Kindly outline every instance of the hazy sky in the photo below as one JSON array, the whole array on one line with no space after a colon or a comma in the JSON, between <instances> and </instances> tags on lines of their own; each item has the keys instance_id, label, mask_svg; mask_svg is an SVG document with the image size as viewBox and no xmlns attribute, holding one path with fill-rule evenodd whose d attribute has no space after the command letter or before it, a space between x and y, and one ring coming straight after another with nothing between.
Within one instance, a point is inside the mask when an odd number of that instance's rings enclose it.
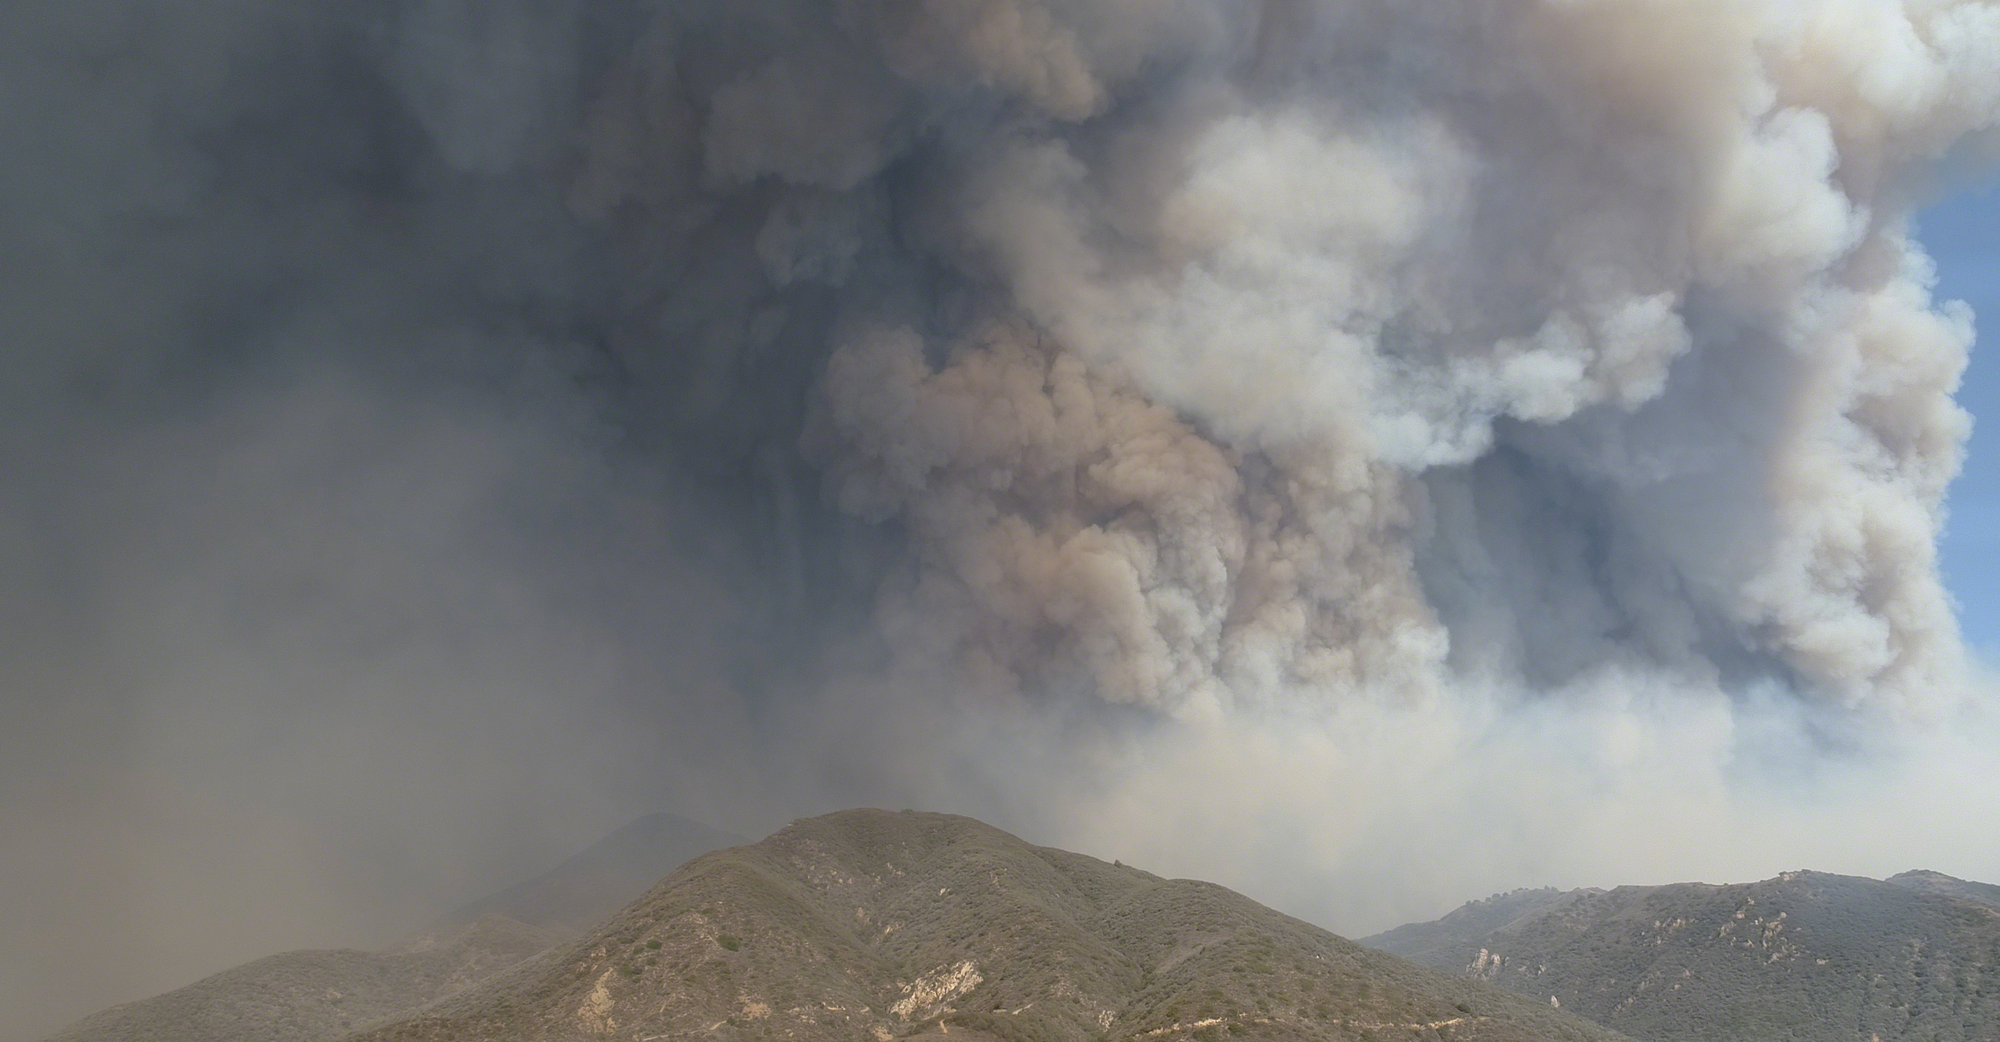
<instances>
[{"instance_id":1,"label":"hazy sky","mask_svg":"<svg viewBox=\"0 0 2000 1042\"><path fill-rule=\"evenodd\" d=\"M1975 648L2000 645L2000 428L1977 427L1954 485L1968 409L2000 416L2000 379L1952 297L1999 315L1994 188L1923 212L1939 289L1907 229L1938 178L2000 157L2000 6L1969 0L919 0L65 0L0 4L0 885L0 1038L8 1042L277 949L391 943L431 916L541 869L640 813L671 809L744 835L855 803L962 811L1047 842L1224 883L1344 932L1369 932L1511 886L1757 878L1798 866L1881 875L1917 866L2000 880L2000 701Z\"/></svg>"}]
</instances>

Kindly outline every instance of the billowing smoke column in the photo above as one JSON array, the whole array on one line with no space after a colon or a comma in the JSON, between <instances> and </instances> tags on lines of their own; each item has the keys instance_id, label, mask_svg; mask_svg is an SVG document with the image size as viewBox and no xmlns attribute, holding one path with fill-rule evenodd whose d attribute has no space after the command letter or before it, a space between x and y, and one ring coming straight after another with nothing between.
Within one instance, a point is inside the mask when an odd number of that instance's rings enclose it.
<instances>
[{"instance_id":1,"label":"billowing smoke column","mask_svg":"<svg viewBox=\"0 0 2000 1042\"><path fill-rule=\"evenodd\" d=\"M826 604L867 602L900 659L994 686L1201 715L1243 704L1420 698L1456 677L1518 690L1553 690L1606 670L1658 671L1711 690L1774 682L1819 702L1910 706L1959 686L1961 651L1932 550L1967 422L1950 398L1972 336L1968 314L1935 306L1906 220L1939 165L1993 151L2000 136L2000 10L1985 2L1709 0L676 0L382 0L346 6L91 0L64 17L16 15L22 72L86 111L66 125L22 107L13 123L50 169L12 189L28 224L67 224L47 251L151 288L90 361L143 382L190 359L256 359L334 296L328 354L489 383L539 352L538 371L571 371L639 454L707 487L750 542L772 619L808 620ZM474 365L403 347L442 326L492 345ZM91 281L25 270L31 312Z\"/></svg>"},{"instance_id":2,"label":"billowing smoke column","mask_svg":"<svg viewBox=\"0 0 2000 1042\"><path fill-rule=\"evenodd\" d=\"M2000 112L2000 6L1927 0L1383 0L905 0L667 4L632 51L590 88L569 203L628 244L633 288L615 352L632 372L655 374L685 430L790 435L787 417L757 424L752 405L811 372L799 442L816 478L773 456L775 500L807 499L902 536L877 589L879 620L899 653L936 658L1003 686L1080 691L1177 713L1368 692L1420 695L1454 674L1545 690L1608 668L1662 669L1705 687L1776 679L1813 699L1906 706L1955 688L1962 655L1932 549L1968 420L1950 400L1971 340L1970 315L1930 302L1928 261L1908 237L1907 216L1940 160L1993 145ZM513 46L491 12L487 54Z\"/></svg>"}]
</instances>

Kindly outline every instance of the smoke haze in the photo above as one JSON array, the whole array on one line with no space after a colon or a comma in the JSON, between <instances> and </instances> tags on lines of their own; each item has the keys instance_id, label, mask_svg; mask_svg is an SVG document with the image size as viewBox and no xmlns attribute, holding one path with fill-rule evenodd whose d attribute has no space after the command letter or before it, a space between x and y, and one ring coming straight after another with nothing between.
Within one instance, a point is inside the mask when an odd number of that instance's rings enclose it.
<instances>
[{"instance_id":1,"label":"smoke haze","mask_svg":"<svg viewBox=\"0 0 2000 1042\"><path fill-rule=\"evenodd\" d=\"M1974 337L1967 309L1938 301L1909 217L1944 177L2000 157L2000 5L1976 0L73 0L0 6L0 339L0 571L0 1007L18 1038L282 947L386 944L429 915L532 872L638 813L668 807L750 835L797 816L864 802L970 812L1039 840L1221 881L1350 934L1387 927L1501 888L1924 867L1999 878L2000 751L1988 681L1963 650L1934 549L1970 420L1951 400Z\"/></svg>"}]
</instances>

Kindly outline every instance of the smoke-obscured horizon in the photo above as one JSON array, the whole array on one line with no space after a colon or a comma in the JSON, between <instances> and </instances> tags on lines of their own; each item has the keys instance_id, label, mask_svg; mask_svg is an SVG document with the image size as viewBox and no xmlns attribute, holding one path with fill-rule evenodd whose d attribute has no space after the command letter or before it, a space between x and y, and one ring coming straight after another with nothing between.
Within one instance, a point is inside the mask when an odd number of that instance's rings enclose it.
<instances>
[{"instance_id":1,"label":"smoke-obscured horizon","mask_svg":"<svg viewBox=\"0 0 2000 1042\"><path fill-rule=\"evenodd\" d=\"M1504 887L1823 870L2000 870L1975 838L1999 816L1987 682L1963 651L1934 548L1970 419L1951 400L1973 339L1969 312L1931 298L1932 267L1908 231L1913 208L2000 153L2000 6L1975 0L364 0L76 0L0 7L0 322L8 373L0 397L0 804L0 1005L25 1034L281 947L374 943L654 808L674 808L743 834L855 802L972 812L1041 840L1222 881L1348 932L1375 930Z\"/></svg>"}]
</instances>

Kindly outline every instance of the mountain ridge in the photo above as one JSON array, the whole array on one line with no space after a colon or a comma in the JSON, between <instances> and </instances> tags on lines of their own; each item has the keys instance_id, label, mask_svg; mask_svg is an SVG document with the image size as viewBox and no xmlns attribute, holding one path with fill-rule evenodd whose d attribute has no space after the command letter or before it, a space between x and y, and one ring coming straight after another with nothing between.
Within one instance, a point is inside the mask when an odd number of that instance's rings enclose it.
<instances>
[{"instance_id":1,"label":"mountain ridge","mask_svg":"<svg viewBox=\"0 0 2000 1042\"><path fill-rule=\"evenodd\" d=\"M945 815L860 809L796 822L756 844L714 852L691 861L599 930L552 955L445 1000L412 1019L358 1036L368 1042L460 1042L498 1038L535 1042L602 1039L956 1039L962 1042L1065 1042L1090 1039L1359 1039L1373 1037L1610 1042L1623 1036L1544 1005L1367 949L1208 882L1169 879L1054 848L1037 847L977 821Z\"/></svg>"},{"instance_id":2,"label":"mountain ridge","mask_svg":"<svg viewBox=\"0 0 2000 1042\"><path fill-rule=\"evenodd\" d=\"M1362 941L1432 967L1491 982L1524 995L1546 996L1574 1012L1649 1042L1723 1042L1780 1039L1814 1042L1920 1039L1947 1042L2000 1039L2000 899L2000 889L1923 870L1881 880L1801 870L1753 883L1635 886L1538 894L1511 916L1493 915L1477 901L1431 923L1409 924Z\"/></svg>"}]
</instances>

